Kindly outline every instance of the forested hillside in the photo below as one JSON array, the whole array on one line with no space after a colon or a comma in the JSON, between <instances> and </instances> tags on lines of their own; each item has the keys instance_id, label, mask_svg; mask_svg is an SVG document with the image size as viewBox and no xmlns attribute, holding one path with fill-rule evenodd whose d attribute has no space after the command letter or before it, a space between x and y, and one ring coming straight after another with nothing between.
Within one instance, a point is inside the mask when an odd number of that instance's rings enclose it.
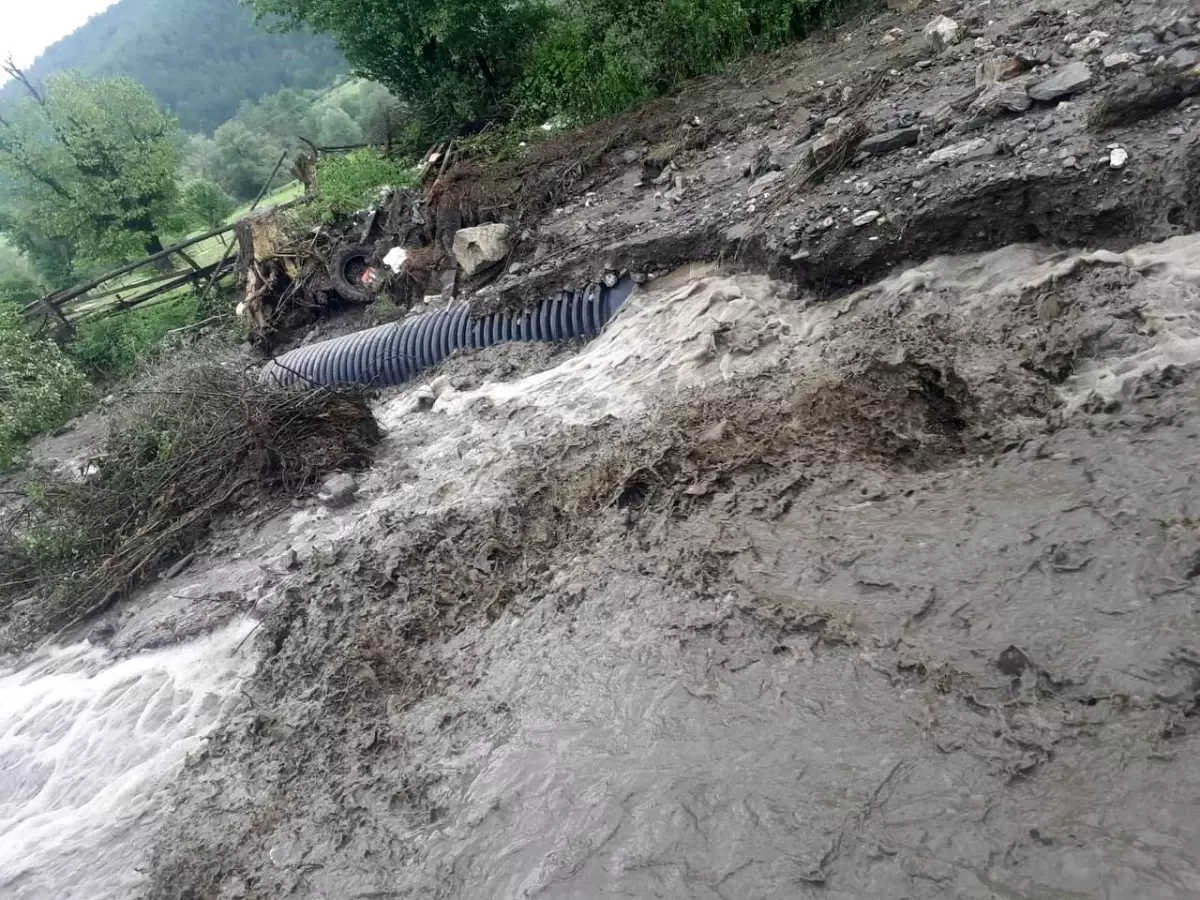
<instances>
[{"instance_id":1,"label":"forested hillside","mask_svg":"<svg viewBox=\"0 0 1200 900\"><path fill-rule=\"evenodd\" d=\"M253 14L236 0L122 0L46 50L29 71L38 81L51 72L70 69L93 75L128 75L144 85L154 98L171 110L187 132L210 132L237 113L240 103L269 95L285 87L306 89L326 87L348 67L329 38L302 32L275 35L254 24ZM20 89L11 82L0 89L0 103L17 97Z\"/></svg>"}]
</instances>

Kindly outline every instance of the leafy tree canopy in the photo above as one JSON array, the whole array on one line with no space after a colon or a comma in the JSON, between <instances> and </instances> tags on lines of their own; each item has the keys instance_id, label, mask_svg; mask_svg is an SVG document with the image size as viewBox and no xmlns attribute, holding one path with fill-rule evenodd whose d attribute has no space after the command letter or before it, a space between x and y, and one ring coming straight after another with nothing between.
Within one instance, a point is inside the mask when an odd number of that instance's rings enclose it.
<instances>
[{"instance_id":1,"label":"leafy tree canopy","mask_svg":"<svg viewBox=\"0 0 1200 900\"><path fill-rule=\"evenodd\" d=\"M331 34L357 74L386 85L403 101L418 109L427 121L449 124L496 112L523 69L524 62L549 18L549 7L540 0L396 0L385 4L372 0L250 0L260 18L278 17L288 27L307 25L320 32Z\"/></svg>"},{"instance_id":2,"label":"leafy tree canopy","mask_svg":"<svg viewBox=\"0 0 1200 900\"><path fill-rule=\"evenodd\" d=\"M86 258L103 262L161 249L158 235L179 199L176 175L181 155L176 121L160 109L144 88L128 78L86 78L72 74L58 74L49 78L43 91L28 84L28 95L9 107L0 118L0 171L7 175L14 204L5 224L20 247L30 253L38 244L67 243Z\"/></svg>"}]
</instances>

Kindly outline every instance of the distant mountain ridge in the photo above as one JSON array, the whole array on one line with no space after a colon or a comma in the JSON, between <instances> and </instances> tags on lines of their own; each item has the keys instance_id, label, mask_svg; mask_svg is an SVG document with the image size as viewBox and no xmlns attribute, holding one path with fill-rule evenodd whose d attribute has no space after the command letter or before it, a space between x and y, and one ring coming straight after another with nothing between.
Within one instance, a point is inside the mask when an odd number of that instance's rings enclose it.
<instances>
[{"instance_id":1,"label":"distant mountain ridge","mask_svg":"<svg viewBox=\"0 0 1200 900\"><path fill-rule=\"evenodd\" d=\"M72 69L91 75L127 75L141 82L157 100L173 111L186 130L207 133L234 115L242 101L255 100L286 87L305 89L325 87L348 68L330 38L304 33L272 34L255 24L252 13L236 0L121 0L45 51L28 71L38 82L53 72ZM0 104L20 95L21 87L12 81L0 88Z\"/></svg>"}]
</instances>

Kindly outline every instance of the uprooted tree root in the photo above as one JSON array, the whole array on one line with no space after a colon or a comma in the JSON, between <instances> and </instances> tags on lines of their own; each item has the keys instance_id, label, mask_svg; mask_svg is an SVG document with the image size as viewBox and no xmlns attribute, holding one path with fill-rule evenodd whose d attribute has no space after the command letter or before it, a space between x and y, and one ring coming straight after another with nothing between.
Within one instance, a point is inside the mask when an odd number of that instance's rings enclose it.
<instances>
[{"instance_id":1,"label":"uprooted tree root","mask_svg":"<svg viewBox=\"0 0 1200 900\"><path fill-rule=\"evenodd\" d=\"M7 627L10 643L20 645L66 629L98 612L135 587L157 568L193 548L214 518L262 494L295 494L310 488L331 470L366 466L382 434L364 395L335 391L284 391L264 385L249 376L217 366L189 370L160 391L150 394L109 437L102 452L81 480L45 473L36 475L29 501L0 522L0 566L7 575L0 587L0 626Z\"/></svg>"}]
</instances>

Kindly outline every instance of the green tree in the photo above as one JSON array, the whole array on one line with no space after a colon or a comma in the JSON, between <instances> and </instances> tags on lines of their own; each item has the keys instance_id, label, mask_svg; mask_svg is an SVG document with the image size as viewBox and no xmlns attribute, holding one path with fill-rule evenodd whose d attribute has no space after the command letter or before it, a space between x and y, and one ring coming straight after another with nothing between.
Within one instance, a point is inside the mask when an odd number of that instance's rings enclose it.
<instances>
[{"instance_id":1,"label":"green tree","mask_svg":"<svg viewBox=\"0 0 1200 900\"><path fill-rule=\"evenodd\" d=\"M41 295L37 278L27 259L13 248L0 241L0 305L22 306L38 299Z\"/></svg>"},{"instance_id":2,"label":"green tree","mask_svg":"<svg viewBox=\"0 0 1200 900\"><path fill-rule=\"evenodd\" d=\"M222 125L214 134L215 156L215 179L228 192L238 199L251 199L258 193L284 148L270 136L256 133L236 118Z\"/></svg>"},{"instance_id":3,"label":"green tree","mask_svg":"<svg viewBox=\"0 0 1200 900\"><path fill-rule=\"evenodd\" d=\"M549 6L540 0L395 0L386 4L373 0L251 0L259 18L279 16L285 27L309 26L316 31L332 35L356 73L385 85L430 121L446 125L497 112L513 84L521 76L523 64L550 16Z\"/></svg>"},{"instance_id":4,"label":"green tree","mask_svg":"<svg viewBox=\"0 0 1200 900\"><path fill-rule=\"evenodd\" d=\"M7 226L18 235L18 244L31 244L33 231L39 230L46 238L71 241L78 252L95 261L122 259L163 249L158 235L178 201L177 171L181 156L175 120L164 113L142 87L126 77L89 79L71 74L50 76L43 92L14 67L7 64L5 71L25 83L28 94L0 116L0 170L8 176L17 213Z\"/></svg>"},{"instance_id":5,"label":"green tree","mask_svg":"<svg viewBox=\"0 0 1200 900\"><path fill-rule=\"evenodd\" d=\"M225 224L236 208L236 203L218 184L205 180L196 180L185 186L183 193L183 207L191 221L211 229L216 229Z\"/></svg>"}]
</instances>

